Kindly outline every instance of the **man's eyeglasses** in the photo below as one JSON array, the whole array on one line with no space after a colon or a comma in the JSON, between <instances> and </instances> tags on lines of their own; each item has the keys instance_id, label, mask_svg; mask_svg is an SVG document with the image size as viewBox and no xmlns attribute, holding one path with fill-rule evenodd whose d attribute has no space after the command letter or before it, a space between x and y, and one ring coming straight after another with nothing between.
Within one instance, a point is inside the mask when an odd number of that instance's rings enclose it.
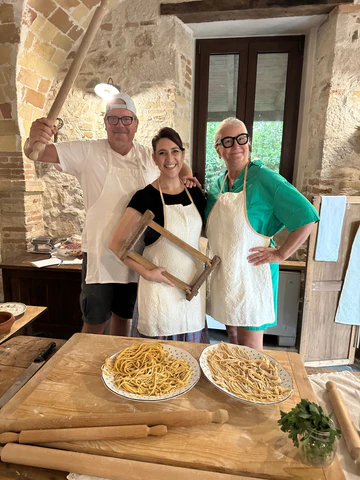
<instances>
[{"instance_id":1,"label":"man's eyeglasses","mask_svg":"<svg viewBox=\"0 0 360 480\"><path fill-rule=\"evenodd\" d=\"M217 142L217 145L221 144L225 148L231 148L234 144L235 140L240 145L244 145L248 143L249 139L249 134L245 133L242 133L235 137L228 136L221 139Z\"/></svg>"},{"instance_id":2,"label":"man's eyeglasses","mask_svg":"<svg viewBox=\"0 0 360 480\"><path fill-rule=\"evenodd\" d=\"M106 116L106 120L107 119L109 124L112 125L117 125L121 120L121 122L124 126L128 126L132 124L132 123L134 119L135 121L136 117L130 116L124 116L120 117L116 116Z\"/></svg>"}]
</instances>

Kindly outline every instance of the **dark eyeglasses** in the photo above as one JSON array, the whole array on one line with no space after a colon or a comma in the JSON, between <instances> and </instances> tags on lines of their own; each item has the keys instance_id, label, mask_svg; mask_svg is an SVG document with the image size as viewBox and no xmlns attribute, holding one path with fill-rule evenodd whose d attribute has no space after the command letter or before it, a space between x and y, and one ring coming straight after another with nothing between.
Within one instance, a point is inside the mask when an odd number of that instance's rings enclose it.
<instances>
[{"instance_id":1,"label":"dark eyeglasses","mask_svg":"<svg viewBox=\"0 0 360 480\"><path fill-rule=\"evenodd\" d=\"M231 148L234 144L235 140L240 145L244 145L248 143L249 139L249 134L245 133L242 133L235 137L228 136L221 139L217 142L217 146L221 143L224 148Z\"/></svg>"},{"instance_id":2,"label":"dark eyeglasses","mask_svg":"<svg viewBox=\"0 0 360 480\"><path fill-rule=\"evenodd\" d=\"M120 117L116 116L106 116L106 118L108 121L110 125L117 125L121 120L121 122L124 126L128 126L132 124L133 120L137 119L135 118L137 117L129 116L124 116Z\"/></svg>"}]
</instances>

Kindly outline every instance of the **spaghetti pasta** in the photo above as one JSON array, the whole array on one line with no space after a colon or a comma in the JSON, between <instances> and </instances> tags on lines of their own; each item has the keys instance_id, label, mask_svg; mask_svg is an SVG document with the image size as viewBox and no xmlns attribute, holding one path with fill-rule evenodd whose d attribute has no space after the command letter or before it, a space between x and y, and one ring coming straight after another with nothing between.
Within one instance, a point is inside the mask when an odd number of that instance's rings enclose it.
<instances>
[{"instance_id":1,"label":"spaghetti pasta","mask_svg":"<svg viewBox=\"0 0 360 480\"><path fill-rule=\"evenodd\" d=\"M175 359L171 357L170 352L165 349L161 343L142 343L138 345L134 345L123 350L114 358L107 358L101 370L107 375L112 375L117 386L122 389L135 394L150 396L159 396L170 393L176 389L187 385L192 373L192 369L186 360Z\"/></svg>"},{"instance_id":2,"label":"spaghetti pasta","mask_svg":"<svg viewBox=\"0 0 360 480\"><path fill-rule=\"evenodd\" d=\"M252 359L245 350L238 346L230 346L222 342L217 349L208 354L207 360L214 382L221 387L236 396L245 400L259 403L276 402L285 399L291 391L291 389L281 387L281 381L278 374L277 364L273 362L265 355L260 359Z\"/></svg>"}]
</instances>

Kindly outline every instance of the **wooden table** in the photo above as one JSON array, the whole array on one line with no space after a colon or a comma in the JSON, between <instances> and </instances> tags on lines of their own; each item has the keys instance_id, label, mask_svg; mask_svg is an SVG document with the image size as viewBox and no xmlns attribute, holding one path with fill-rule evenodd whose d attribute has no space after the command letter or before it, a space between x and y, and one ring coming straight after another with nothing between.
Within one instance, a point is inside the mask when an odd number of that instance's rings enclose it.
<instances>
[{"instance_id":1,"label":"wooden table","mask_svg":"<svg viewBox=\"0 0 360 480\"><path fill-rule=\"evenodd\" d=\"M61 339L53 339L20 335L10 339L5 343L0 346L0 397L4 394L27 367L31 364L34 359L50 341L56 341L56 346L52 354L59 350L66 341ZM62 480L66 479L66 474L63 472L56 472L44 469L34 468L11 464L4 464L0 462L0 478L3 480L18 480L22 478L29 480Z\"/></svg>"},{"instance_id":2,"label":"wooden table","mask_svg":"<svg viewBox=\"0 0 360 480\"><path fill-rule=\"evenodd\" d=\"M279 405L258 407L245 405L227 396L212 386L203 375L196 387L186 394L170 401L149 404L129 401L118 397L106 389L101 380L100 369L105 358L125 347L145 340L121 337L75 334L0 412L0 421L43 415L90 415L94 413L104 414L120 412L169 411L196 409L215 410L222 407L229 411L230 422L223 425L214 424L187 428L170 428L166 437L151 437L144 439L122 441L61 443L61 448L83 452L217 472L220 478L222 473L251 477L280 480L293 478L311 480L341 480L345 478L337 459L327 470L308 467L300 463L297 450L277 425L281 410L289 411L302 398L315 399L300 356L295 353L280 351L268 352L274 357L293 375L295 391L291 398ZM171 342L175 346L185 349L198 359L206 344ZM57 479L65 477L52 475Z\"/></svg>"},{"instance_id":3,"label":"wooden table","mask_svg":"<svg viewBox=\"0 0 360 480\"><path fill-rule=\"evenodd\" d=\"M0 335L0 344L8 340L16 335L18 335L24 331L26 327L36 320L41 314L47 310L47 307L32 306L28 305L24 314L17 318L14 323L9 332Z\"/></svg>"},{"instance_id":4,"label":"wooden table","mask_svg":"<svg viewBox=\"0 0 360 480\"><path fill-rule=\"evenodd\" d=\"M25 253L0 263L0 268L2 269L5 301L16 301L34 305L46 305L48 309L41 318L32 324L29 330L28 334L68 339L73 334L80 331L83 324L79 301L79 297L81 289L81 275L82 265L65 265L40 268L33 266L31 262L50 258L50 255Z\"/></svg>"}]
</instances>

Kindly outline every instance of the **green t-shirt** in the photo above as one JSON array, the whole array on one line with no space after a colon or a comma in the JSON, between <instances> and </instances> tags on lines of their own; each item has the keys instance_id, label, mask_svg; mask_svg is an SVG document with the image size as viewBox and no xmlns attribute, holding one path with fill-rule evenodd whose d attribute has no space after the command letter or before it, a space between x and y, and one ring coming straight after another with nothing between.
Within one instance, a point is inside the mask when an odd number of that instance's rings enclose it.
<instances>
[{"instance_id":1,"label":"green t-shirt","mask_svg":"<svg viewBox=\"0 0 360 480\"><path fill-rule=\"evenodd\" d=\"M246 185L246 203L248 219L253 229L260 234L267 236L273 236L285 227L291 232L309 223L318 221L319 217L317 211L309 201L292 185L283 177L279 174L264 166L262 162L258 160L249 164ZM220 191L226 172L214 182L208 193L207 204L205 211L206 220L219 195ZM243 170L236 179L230 192L237 193L243 191L244 177L245 170ZM223 189L223 193L228 192L228 181L226 181Z\"/></svg>"}]
</instances>

